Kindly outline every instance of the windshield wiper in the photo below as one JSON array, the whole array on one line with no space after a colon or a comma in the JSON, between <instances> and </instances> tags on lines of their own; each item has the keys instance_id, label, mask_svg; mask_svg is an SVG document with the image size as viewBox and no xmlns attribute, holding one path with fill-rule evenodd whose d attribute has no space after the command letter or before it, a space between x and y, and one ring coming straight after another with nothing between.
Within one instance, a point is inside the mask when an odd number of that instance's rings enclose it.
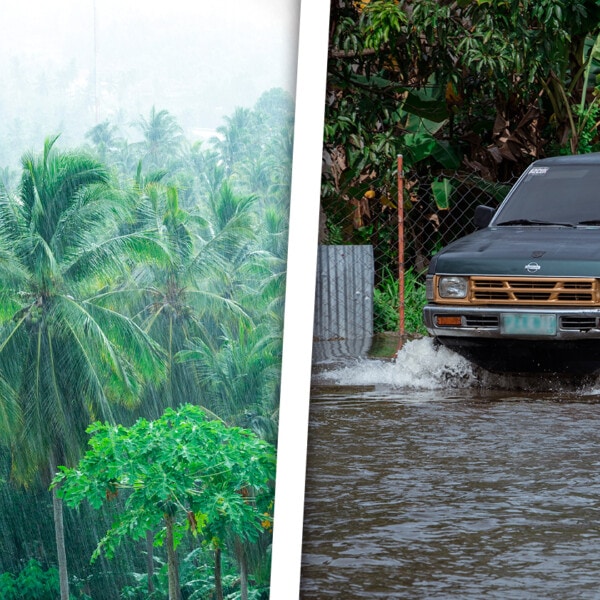
<instances>
[{"instance_id":1,"label":"windshield wiper","mask_svg":"<svg viewBox=\"0 0 600 600\"><path fill-rule=\"evenodd\" d=\"M600 226L600 219L594 219L590 220L586 220L578 222L578 225L583 225L583 226L587 225L594 226Z\"/></svg>"},{"instance_id":2,"label":"windshield wiper","mask_svg":"<svg viewBox=\"0 0 600 600\"><path fill-rule=\"evenodd\" d=\"M540 220L524 219L514 219L494 224L500 226L515 225L556 226L570 227L574 227L573 223L559 222L553 222Z\"/></svg>"}]
</instances>

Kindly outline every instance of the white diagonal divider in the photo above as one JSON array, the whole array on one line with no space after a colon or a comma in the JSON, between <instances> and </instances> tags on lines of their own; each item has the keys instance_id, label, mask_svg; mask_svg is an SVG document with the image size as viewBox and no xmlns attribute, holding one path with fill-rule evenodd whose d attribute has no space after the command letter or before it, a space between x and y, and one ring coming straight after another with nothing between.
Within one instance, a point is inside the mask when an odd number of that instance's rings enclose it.
<instances>
[{"instance_id":1,"label":"white diagonal divider","mask_svg":"<svg viewBox=\"0 0 600 600\"><path fill-rule=\"evenodd\" d=\"M284 329L275 502L270 600L290 600L299 596L303 514L305 481L314 308L322 152L329 15L329 0L301 0L300 13L293 158Z\"/></svg>"}]
</instances>

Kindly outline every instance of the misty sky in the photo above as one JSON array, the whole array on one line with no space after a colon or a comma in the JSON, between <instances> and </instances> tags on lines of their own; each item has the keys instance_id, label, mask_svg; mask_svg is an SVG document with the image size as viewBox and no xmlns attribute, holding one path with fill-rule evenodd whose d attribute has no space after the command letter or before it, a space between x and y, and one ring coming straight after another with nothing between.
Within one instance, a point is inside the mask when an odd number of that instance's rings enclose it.
<instances>
[{"instance_id":1,"label":"misty sky","mask_svg":"<svg viewBox=\"0 0 600 600\"><path fill-rule=\"evenodd\" d=\"M63 143L79 144L85 132L98 122L108 119L124 129L141 115L147 116L154 105L157 110L166 109L176 117L190 139L201 137L221 124L239 106L251 108L262 93L276 86L294 93L298 24L300 0L54 0L32 0L22 3L17 0L6 0L0 10L0 168L28 148L38 149L48 135L61 132Z\"/></svg>"}]
</instances>

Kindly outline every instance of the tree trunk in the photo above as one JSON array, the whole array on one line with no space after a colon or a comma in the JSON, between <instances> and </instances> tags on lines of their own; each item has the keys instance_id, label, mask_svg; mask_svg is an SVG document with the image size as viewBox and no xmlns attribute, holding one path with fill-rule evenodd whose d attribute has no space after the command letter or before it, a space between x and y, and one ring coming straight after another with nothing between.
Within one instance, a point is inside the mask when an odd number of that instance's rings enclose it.
<instances>
[{"instance_id":1,"label":"tree trunk","mask_svg":"<svg viewBox=\"0 0 600 600\"><path fill-rule=\"evenodd\" d=\"M173 515L165 514L166 532L167 557L168 573L168 578L169 600L181 600L181 595L179 579L178 563L174 545L174 537L173 533L174 519Z\"/></svg>"},{"instance_id":2,"label":"tree trunk","mask_svg":"<svg viewBox=\"0 0 600 600\"><path fill-rule=\"evenodd\" d=\"M215 562L214 572L215 588L215 600L223 600L222 576L221 569L221 549L217 547L214 552Z\"/></svg>"},{"instance_id":3,"label":"tree trunk","mask_svg":"<svg viewBox=\"0 0 600 600\"><path fill-rule=\"evenodd\" d=\"M153 532L149 530L146 533L146 557L147 579L148 579L147 584L148 594L151 595L154 591L154 584L153 579L154 573L153 550Z\"/></svg>"},{"instance_id":4,"label":"tree trunk","mask_svg":"<svg viewBox=\"0 0 600 600\"><path fill-rule=\"evenodd\" d=\"M245 550L242 541L238 538L235 543L238 557L240 573L240 586L241 600L248 600L248 582L247 563Z\"/></svg>"},{"instance_id":5,"label":"tree trunk","mask_svg":"<svg viewBox=\"0 0 600 600\"><path fill-rule=\"evenodd\" d=\"M58 564L60 587L60 600L69 600L69 589L68 574L66 554L66 548L64 535L63 512L63 507L62 500L56 495L56 488L52 489L53 510Z\"/></svg>"}]
</instances>

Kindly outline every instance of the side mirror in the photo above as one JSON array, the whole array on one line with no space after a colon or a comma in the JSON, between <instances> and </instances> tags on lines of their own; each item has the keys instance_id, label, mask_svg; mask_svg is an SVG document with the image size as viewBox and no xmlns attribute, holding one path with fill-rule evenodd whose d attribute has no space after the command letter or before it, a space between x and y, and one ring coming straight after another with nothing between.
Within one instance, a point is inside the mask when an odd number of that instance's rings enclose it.
<instances>
[{"instance_id":1,"label":"side mirror","mask_svg":"<svg viewBox=\"0 0 600 600\"><path fill-rule=\"evenodd\" d=\"M495 208L483 205L480 205L475 208L474 222L476 229L482 229L488 226L492 218L495 213Z\"/></svg>"}]
</instances>

